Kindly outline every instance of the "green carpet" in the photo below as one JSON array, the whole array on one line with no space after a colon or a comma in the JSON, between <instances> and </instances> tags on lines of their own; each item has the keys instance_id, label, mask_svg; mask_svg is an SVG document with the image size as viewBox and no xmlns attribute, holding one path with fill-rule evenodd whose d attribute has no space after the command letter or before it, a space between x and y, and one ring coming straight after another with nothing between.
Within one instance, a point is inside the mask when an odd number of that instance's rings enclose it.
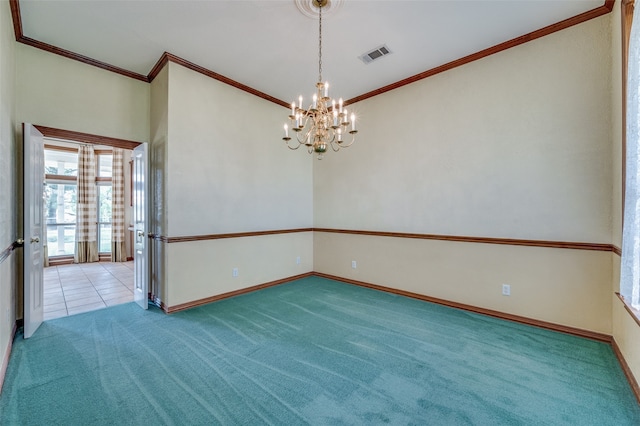
<instances>
[{"instance_id":1,"label":"green carpet","mask_svg":"<svg viewBox=\"0 0 640 426\"><path fill-rule=\"evenodd\" d=\"M166 316L155 307L145 312L133 303L45 322L31 339L16 338L0 402L0 424L59 425L126 424L235 424L322 425L363 424L493 425L640 425L640 408L609 345L311 276L305 279Z\"/></svg>"}]
</instances>

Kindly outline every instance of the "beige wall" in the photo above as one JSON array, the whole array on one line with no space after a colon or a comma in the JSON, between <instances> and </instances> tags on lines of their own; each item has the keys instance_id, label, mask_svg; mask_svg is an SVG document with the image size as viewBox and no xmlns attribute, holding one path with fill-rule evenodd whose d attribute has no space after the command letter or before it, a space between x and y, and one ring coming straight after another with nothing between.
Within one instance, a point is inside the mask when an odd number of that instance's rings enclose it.
<instances>
[{"instance_id":1,"label":"beige wall","mask_svg":"<svg viewBox=\"0 0 640 426\"><path fill-rule=\"evenodd\" d=\"M611 113L611 18L607 15L353 105L361 124L357 142L347 150L314 163L314 220L317 227L488 237L611 243L612 134ZM524 248L466 243L399 240L391 238L316 234L314 248L315 271L362 280L506 312L605 333L611 333L611 254L576 250ZM511 284L511 297L501 296L501 284ZM351 270L351 260L358 260L358 270Z\"/></svg>"},{"instance_id":2,"label":"beige wall","mask_svg":"<svg viewBox=\"0 0 640 426\"><path fill-rule=\"evenodd\" d=\"M17 166L19 159L15 134L15 113L14 109L15 93L15 45L9 3L1 0L0 5L0 201L0 251L4 251L16 240L18 231ZM16 318L16 306L15 293L17 273L17 256L14 252L0 264L0 372L6 367L4 363Z\"/></svg>"},{"instance_id":3,"label":"beige wall","mask_svg":"<svg viewBox=\"0 0 640 426\"><path fill-rule=\"evenodd\" d=\"M167 163L162 170L166 202L161 210L166 218L156 220L163 225L162 235L172 237L287 229L311 227L313 223L311 158L303 153L292 153L282 144L279 125L287 114L286 109L173 63L168 64L168 121L167 144L159 144ZM161 244L156 249L164 254L163 263L156 266L165 274L166 292L165 305L171 306L307 272L312 270L312 236L308 233L289 234L231 239ZM232 277L233 268L239 268L239 277Z\"/></svg>"},{"instance_id":4,"label":"beige wall","mask_svg":"<svg viewBox=\"0 0 640 426\"><path fill-rule=\"evenodd\" d=\"M297 233L201 241L186 243L169 243L166 248L169 260L168 277L168 305L172 306L269 282L313 271L313 232ZM232 268L238 268L238 277L232 277ZM300 264L296 263L296 257L300 257Z\"/></svg>"},{"instance_id":5,"label":"beige wall","mask_svg":"<svg viewBox=\"0 0 640 426\"><path fill-rule=\"evenodd\" d=\"M287 116L289 110L170 62L169 87L169 142L168 165L168 228L171 236L178 236L312 227L311 157L301 152L290 152L282 143L281 124Z\"/></svg>"},{"instance_id":6,"label":"beige wall","mask_svg":"<svg viewBox=\"0 0 640 426\"><path fill-rule=\"evenodd\" d=\"M149 137L149 84L126 77L92 66L22 44L16 44L17 64L17 87L16 110L18 121L82 132L137 141L147 141Z\"/></svg>"},{"instance_id":7,"label":"beige wall","mask_svg":"<svg viewBox=\"0 0 640 426\"><path fill-rule=\"evenodd\" d=\"M617 296L613 296L613 321L614 337L616 342L636 380L640 382L640 327L637 322L633 319Z\"/></svg>"},{"instance_id":8,"label":"beige wall","mask_svg":"<svg viewBox=\"0 0 640 426\"><path fill-rule=\"evenodd\" d=\"M314 163L315 224L320 227L549 240L580 241L609 243L611 239L611 53L611 39L608 16L604 16L356 104L352 108L361 117L358 141L349 149Z\"/></svg>"},{"instance_id":9,"label":"beige wall","mask_svg":"<svg viewBox=\"0 0 640 426\"><path fill-rule=\"evenodd\" d=\"M497 311L607 334L611 334L611 311L610 298L611 254L606 252L439 241L386 237L335 234L316 232L314 236L314 271L366 282ZM502 296L502 283L511 285L511 296ZM356 270L351 267L352 259L356 261Z\"/></svg>"}]
</instances>

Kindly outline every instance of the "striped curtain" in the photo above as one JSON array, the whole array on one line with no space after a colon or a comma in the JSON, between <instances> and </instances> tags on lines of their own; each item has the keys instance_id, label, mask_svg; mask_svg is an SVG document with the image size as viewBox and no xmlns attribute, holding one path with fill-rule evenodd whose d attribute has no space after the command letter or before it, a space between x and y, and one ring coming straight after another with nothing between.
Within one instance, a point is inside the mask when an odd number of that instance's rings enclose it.
<instances>
[{"instance_id":1,"label":"striped curtain","mask_svg":"<svg viewBox=\"0 0 640 426\"><path fill-rule=\"evenodd\" d=\"M127 260L125 245L125 202L124 163L124 149L115 148L113 149L112 172L112 243L111 258L112 262L123 262Z\"/></svg>"},{"instance_id":2,"label":"striped curtain","mask_svg":"<svg viewBox=\"0 0 640 426\"><path fill-rule=\"evenodd\" d=\"M75 263L81 263L94 262L98 261L97 226L97 201L95 173L96 171L96 161L93 146L89 145L80 145L78 153L77 199L76 218L76 240Z\"/></svg>"}]
</instances>

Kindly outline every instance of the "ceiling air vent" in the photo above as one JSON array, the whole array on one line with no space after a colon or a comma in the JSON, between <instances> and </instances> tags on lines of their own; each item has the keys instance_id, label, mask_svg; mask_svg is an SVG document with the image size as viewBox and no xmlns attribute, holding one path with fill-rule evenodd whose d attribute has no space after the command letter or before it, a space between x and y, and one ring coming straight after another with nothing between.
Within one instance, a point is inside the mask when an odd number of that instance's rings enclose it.
<instances>
[{"instance_id":1,"label":"ceiling air vent","mask_svg":"<svg viewBox=\"0 0 640 426\"><path fill-rule=\"evenodd\" d=\"M359 57L365 64L368 64L375 60L392 53L386 45L382 45L373 50L368 52L364 54Z\"/></svg>"}]
</instances>

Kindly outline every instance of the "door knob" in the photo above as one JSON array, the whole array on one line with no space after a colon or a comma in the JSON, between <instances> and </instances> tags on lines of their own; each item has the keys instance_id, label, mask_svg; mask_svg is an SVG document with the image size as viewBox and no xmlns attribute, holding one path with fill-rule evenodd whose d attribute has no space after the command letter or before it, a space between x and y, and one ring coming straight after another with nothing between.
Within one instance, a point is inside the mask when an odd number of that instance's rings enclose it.
<instances>
[{"instance_id":1,"label":"door knob","mask_svg":"<svg viewBox=\"0 0 640 426\"><path fill-rule=\"evenodd\" d=\"M31 239L31 243L39 243L40 239L39 241L39 237L32 237Z\"/></svg>"},{"instance_id":2,"label":"door knob","mask_svg":"<svg viewBox=\"0 0 640 426\"><path fill-rule=\"evenodd\" d=\"M137 235L138 237L142 237L144 236L144 232L142 231L137 231Z\"/></svg>"}]
</instances>

